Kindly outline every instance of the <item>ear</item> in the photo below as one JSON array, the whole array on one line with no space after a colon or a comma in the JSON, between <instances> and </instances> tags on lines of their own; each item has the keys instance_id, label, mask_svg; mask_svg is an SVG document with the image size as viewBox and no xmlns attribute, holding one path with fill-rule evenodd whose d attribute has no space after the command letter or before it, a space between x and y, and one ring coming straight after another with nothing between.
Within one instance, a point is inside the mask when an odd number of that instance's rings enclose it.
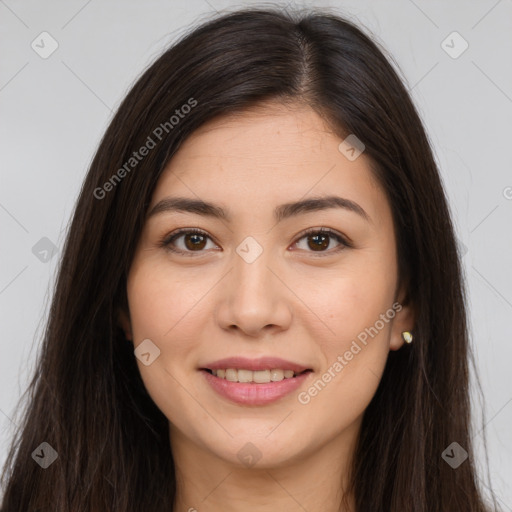
<instances>
[{"instance_id":1,"label":"ear","mask_svg":"<svg viewBox=\"0 0 512 512\"><path fill-rule=\"evenodd\" d=\"M413 332L415 324L416 316L414 306L406 295L405 290L401 290L398 296L396 308L396 314L393 320L391 331L390 346L390 350L399 350L405 342L402 336L402 332L405 331Z\"/></svg>"},{"instance_id":2,"label":"ear","mask_svg":"<svg viewBox=\"0 0 512 512\"><path fill-rule=\"evenodd\" d=\"M129 314L123 309L119 309L118 312L118 322L119 326L124 330L125 336L127 340L133 341L133 337L130 318L129 319Z\"/></svg>"}]
</instances>

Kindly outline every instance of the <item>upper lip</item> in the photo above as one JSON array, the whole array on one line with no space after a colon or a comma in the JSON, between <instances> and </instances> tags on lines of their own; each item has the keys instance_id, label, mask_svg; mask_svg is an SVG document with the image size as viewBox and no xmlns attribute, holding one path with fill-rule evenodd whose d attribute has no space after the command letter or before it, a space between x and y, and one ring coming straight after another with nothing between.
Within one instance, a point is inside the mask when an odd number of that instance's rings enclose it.
<instances>
[{"instance_id":1,"label":"upper lip","mask_svg":"<svg viewBox=\"0 0 512 512\"><path fill-rule=\"evenodd\" d=\"M253 359L242 357L231 357L218 360L206 364L202 368L211 370L226 369L245 369L254 371L272 369L292 370L296 373L300 373L311 368L309 368L300 364L275 357L266 356Z\"/></svg>"}]
</instances>

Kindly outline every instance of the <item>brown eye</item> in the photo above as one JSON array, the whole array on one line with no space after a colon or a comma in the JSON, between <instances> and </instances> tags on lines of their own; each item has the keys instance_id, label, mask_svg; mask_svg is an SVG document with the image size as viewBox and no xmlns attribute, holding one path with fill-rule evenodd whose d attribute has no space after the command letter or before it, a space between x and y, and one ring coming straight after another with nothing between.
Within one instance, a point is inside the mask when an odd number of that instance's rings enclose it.
<instances>
[{"instance_id":1,"label":"brown eye","mask_svg":"<svg viewBox=\"0 0 512 512\"><path fill-rule=\"evenodd\" d=\"M308 247L315 251L328 248L330 239L330 235L320 234L310 235L307 237L308 241Z\"/></svg>"},{"instance_id":2,"label":"brown eye","mask_svg":"<svg viewBox=\"0 0 512 512\"><path fill-rule=\"evenodd\" d=\"M324 228L322 229L310 230L302 235L302 237L295 244L299 249L303 249L308 252L325 253L329 254L337 252L346 247L350 247L350 244L339 234L333 231ZM306 247L300 247L301 240L306 239ZM332 248L332 240L335 240L336 244Z\"/></svg>"},{"instance_id":3,"label":"brown eye","mask_svg":"<svg viewBox=\"0 0 512 512\"><path fill-rule=\"evenodd\" d=\"M206 237L203 235L194 233L184 234L184 242L187 249L192 250L199 249L203 249L206 244Z\"/></svg>"},{"instance_id":4,"label":"brown eye","mask_svg":"<svg viewBox=\"0 0 512 512\"><path fill-rule=\"evenodd\" d=\"M183 229L168 236L161 242L161 246L172 252L186 254L203 252L211 238L203 231L196 229Z\"/></svg>"}]
</instances>

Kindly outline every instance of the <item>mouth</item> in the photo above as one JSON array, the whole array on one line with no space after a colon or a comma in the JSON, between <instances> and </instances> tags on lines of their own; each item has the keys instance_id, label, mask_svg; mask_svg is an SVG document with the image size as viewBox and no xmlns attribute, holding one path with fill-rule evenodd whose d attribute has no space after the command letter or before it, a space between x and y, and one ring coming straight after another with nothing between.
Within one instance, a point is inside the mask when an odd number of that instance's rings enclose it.
<instances>
[{"instance_id":1,"label":"mouth","mask_svg":"<svg viewBox=\"0 0 512 512\"><path fill-rule=\"evenodd\" d=\"M288 369L273 368L258 370L252 370L241 368L220 368L216 369L204 368L200 369L219 379L223 379L230 382L237 383L266 384L276 382L280 382L286 379L293 379L312 371L311 369L307 369L300 371L296 371Z\"/></svg>"},{"instance_id":2,"label":"mouth","mask_svg":"<svg viewBox=\"0 0 512 512\"><path fill-rule=\"evenodd\" d=\"M219 397L237 405L250 406L263 406L289 397L292 393L305 384L313 373L313 369L281 359L270 357L265 357L257 359L250 359L237 357L225 359L211 363L199 368L200 372L212 391Z\"/></svg>"}]
</instances>

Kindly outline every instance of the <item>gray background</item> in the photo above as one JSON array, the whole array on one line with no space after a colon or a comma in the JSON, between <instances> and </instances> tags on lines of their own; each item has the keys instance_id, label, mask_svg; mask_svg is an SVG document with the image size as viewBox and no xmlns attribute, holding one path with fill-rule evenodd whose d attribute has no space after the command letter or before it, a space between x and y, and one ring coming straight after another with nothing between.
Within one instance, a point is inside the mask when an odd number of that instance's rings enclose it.
<instances>
[{"instance_id":1,"label":"gray background","mask_svg":"<svg viewBox=\"0 0 512 512\"><path fill-rule=\"evenodd\" d=\"M160 52L190 27L220 12L244 5L266 5L260 2L235 2L219 0L141 1L28 1L0 0L0 136L1 152L0 224L1 228L0 303L2 333L0 365L0 463L4 458L10 437L16 426L15 406L31 374L49 304L58 257L77 193L100 138L131 83ZM512 353L512 271L512 173L510 161L512 104L512 0L445 1L337 1L329 2L304 2L291 5L327 7L352 19L373 32L395 59L425 122L442 173L464 255L463 261L469 291L472 340L485 403L485 432L488 438L491 479L505 511L512 511L512 393L510 364ZM474 425L477 467L483 467L481 405L475 393ZM59 44L57 50L45 59L39 54L52 48L50 36ZM470 46L461 54L465 41L450 34L456 30Z\"/></svg>"}]
</instances>

